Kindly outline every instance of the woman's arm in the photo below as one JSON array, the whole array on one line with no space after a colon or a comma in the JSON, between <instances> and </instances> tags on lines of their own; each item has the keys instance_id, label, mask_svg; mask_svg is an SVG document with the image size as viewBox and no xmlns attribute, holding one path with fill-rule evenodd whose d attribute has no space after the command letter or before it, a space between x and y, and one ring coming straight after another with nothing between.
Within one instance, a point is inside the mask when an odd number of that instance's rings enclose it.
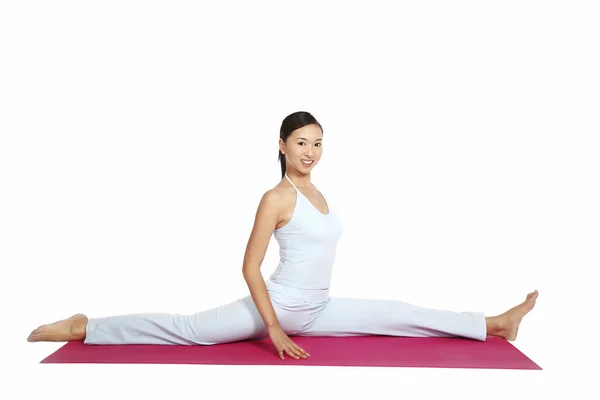
<instances>
[{"instance_id":1,"label":"woman's arm","mask_svg":"<svg viewBox=\"0 0 600 400\"><path fill-rule=\"evenodd\" d=\"M272 234L279 222L282 206L282 202L279 194L272 189L263 195L257 211L254 225L247 246L243 264L243 274L251 293L254 302L266 326L271 339L278 352L280 358L284 360L284 352L296 359L310 357L308 353L289 338L280 325L272 304L263 278L260 269Z\"/></svg>"},{"instance_id":2,"label":"woman's arm","mask_svg":"<svg viewBox=\"0 0 600 400\"><path fill-rule=\"evenodd\" d=\"M271 236L279 221L281 205L279 194L273 190L269 190L263 196L257 210L253 228L246 249L242 270L244 278L248 286L253 300L264 322L269 329L280 328L275 312L268 294L264 279L261 273L260 269L266 253Z\"/></svg>"}]
</instances>

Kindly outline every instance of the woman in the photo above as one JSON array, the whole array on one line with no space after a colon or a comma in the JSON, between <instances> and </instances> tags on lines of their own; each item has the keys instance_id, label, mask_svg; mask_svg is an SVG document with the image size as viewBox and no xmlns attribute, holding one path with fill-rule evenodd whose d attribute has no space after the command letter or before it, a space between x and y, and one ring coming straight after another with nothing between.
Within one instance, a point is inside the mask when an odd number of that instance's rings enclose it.
<instances>
[{"instance_id":1,"label":"woman","mask_svg":"<svg viewBox=\"0 0 600 400\"><path fill-rule=\"evenodd\" d=\"M535 305L538 291L528 294L524 302L497 316L485 317L483 313L450 311L419 307L396 300L387 300L329 297L329 289L337 242L342 233L342 225L334 207L311 182L311 171L321 159L323 132L321 125L309 112L296 112L284 118L280 131L279 156L282 172L282 181L264 194L258 206L253 228L247 245L242 270L251 294L226 304L190 315L157 313L125 315L89 319L83 314L77 314L67 319L38 327L28 336L28 342L83 340L85 344L165 344L208 345L269 337L283 360L285 354L296 359L310 357L307 352L291 340L290 336L347 336L368 335L461 337L484 341L489 334L515 341L520 321ZM265 282L260 269L272 234L280 245L280 262L274 273Z\"/></svg>"}]
</instances>

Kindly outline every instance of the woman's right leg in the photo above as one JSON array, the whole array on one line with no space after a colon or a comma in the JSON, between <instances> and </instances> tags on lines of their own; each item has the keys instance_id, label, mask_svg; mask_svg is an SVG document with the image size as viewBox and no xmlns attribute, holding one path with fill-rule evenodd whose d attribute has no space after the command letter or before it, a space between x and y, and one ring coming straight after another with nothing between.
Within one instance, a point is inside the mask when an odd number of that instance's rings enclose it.
<instances>
[{"instance_id":1,"label":"woman's right leg","mask_svg":"<svg viewBox=\"0 0 600 400\"><path fill-rule=\"evenodd\" d=\"M247 296L230 303L189 315L158 313L131 314L88 319L84 314L77 314L68 319L41 326L32 332L27 341L62 341L83 340L85 344L167 344L190 345L209 345L265 337L268 333L251 297Z\"/></svg>"}]
</instances>

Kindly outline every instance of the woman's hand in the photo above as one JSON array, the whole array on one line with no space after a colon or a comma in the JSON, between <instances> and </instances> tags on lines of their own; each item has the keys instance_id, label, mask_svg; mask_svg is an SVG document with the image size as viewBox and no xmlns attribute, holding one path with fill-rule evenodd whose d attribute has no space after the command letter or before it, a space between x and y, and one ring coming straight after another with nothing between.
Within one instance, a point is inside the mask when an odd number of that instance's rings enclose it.
<instances>
[{"instance_id":1,"label":"woman's hand","mask_svg":"<svg viewBox=\"0 0 600 400\"><path fill-rule=\"evenodd\" d=\"M292 341L284 331L281 327L277 326L278 327L273 327L268 330L270 338L277 350L281 359L284 359L284 352L288 354L291 357L298 359L302 358L305 359L310 356L306 351Z\"/></svg>"}]
</instances>

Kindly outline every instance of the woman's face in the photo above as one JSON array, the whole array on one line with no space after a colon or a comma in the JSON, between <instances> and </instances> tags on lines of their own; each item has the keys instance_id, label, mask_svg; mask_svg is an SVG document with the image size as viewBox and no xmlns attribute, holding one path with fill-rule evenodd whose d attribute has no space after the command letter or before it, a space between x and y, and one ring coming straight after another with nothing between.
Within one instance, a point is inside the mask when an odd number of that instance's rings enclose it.
<instances>
[{"instance_id":1,"label":"woman's face","mask_svg":"<svg viewBox=\"0 0 600 400\"><path fill-rule=\"evenodd\" d=\"M286 143L280 138L280 151L285 154L288 167L290 166L301 174L309 173L315 166L321 158L322 152L322 131L318 125L310 124L296 130L288 137Z\"/></svg>"}]
</instances>

